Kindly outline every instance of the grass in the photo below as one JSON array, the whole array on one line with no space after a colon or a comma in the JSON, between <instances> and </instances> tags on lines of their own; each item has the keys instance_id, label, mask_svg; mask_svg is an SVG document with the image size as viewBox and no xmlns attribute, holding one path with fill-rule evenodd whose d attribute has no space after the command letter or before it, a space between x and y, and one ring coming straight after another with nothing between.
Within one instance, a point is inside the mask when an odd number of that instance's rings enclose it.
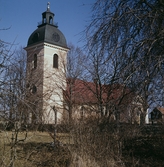
<instances>
[{"instance_id":1,"label":"grass","mask_svg":"<svg viewBox=\"0 0 164 167\"><path fill-rule=\"evenodd\" d=\"M57 133L57 140L64 144L55 148L52 144L53 139L48 132L29 131L25 140L26 132L20 132L18 136L19 141L14 146L12 143L12 136L13 132L1 131L0 134L0 167L49 167L67 167L71 160L72 164L76 164L76 158L80 156L83 157L85 162L90 163L95 162L100 165L107 160L111 167L113 163L113 166L117 166L117 160L113 159L117 156L111 152L115 147L113 141L109 133L93 133L89 132L81 133L80 138L77 138L77 143L70 148L69 145L65 146L65 144L73 144L70 139L69 134L63 133ZM122 150L122 156L121 158L124 163L126 167L137 166L137 164L141 167L159 166L159 164L164 167L164 146L163 142L164 136L160 135L161 136L149 136L147 137L143 136L139 136L135 138L126 138L126 141L124 141L124 146ZM102 153L102 157L100 157L100 153ZM76 144L79 142L78 147ZM103 148L109 148L106 150ZM92 164L91 166L97 166ZM72 152L70 153L71 148ZM86 166L89 166L88 163ZM10 162L14 162L13 164Z\"/></svg>"},{"instance_id":2,"label":"grass","mask_svg":"<svg viewBox=\"0 0 164 167\"><path fill-rule=\"evenodd\" d=\"M18 141L14 146L13 143L14 139L12 141L12 135L15 139L15 135L13 135L13 132L9 132L3 131L0 134L0 166L3 167L8 166L12 166L19 167L34 166L32 167L43 166L62 166L62 163L67 163L69 154L68 155L68 150L63 147L59 149L54 150L54 147L51 146L52 141L53 143L53 138L46 132L37 132L39 131L32 132L28 132L25 140L26 133L21 131L18 135ZM57 134L57 140L58 140L63 143L63 144L68 143L69 139L68 135L66 134ZM13 164L11 163L14 162Z\"/></svg>"}]
</instances>

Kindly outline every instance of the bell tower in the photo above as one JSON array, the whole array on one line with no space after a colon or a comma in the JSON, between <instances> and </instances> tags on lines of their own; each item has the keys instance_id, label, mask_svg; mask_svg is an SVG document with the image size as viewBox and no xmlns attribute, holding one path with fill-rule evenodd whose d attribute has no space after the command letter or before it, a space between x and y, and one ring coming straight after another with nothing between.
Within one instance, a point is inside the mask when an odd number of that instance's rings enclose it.
<instances>
[{"instance_id":1,"label":"bell tower","mask_svg":"<svg viewBox=\"0 0 164 167\"><path fill-rule=\"evenodd\" d=\"M66 62L68 49L65 37L61 31L58 28L57 24L54 23L54 14L50 10L50 3L48 3L46 11L42 13L42 21L38 24L38 28L31 34L28 40L27 47L24 48L27 52L27 100L29 103L29 109L28 113L30 122L41 122L46 124L50 124L59 123L62 121L63 109L63 91L66 86Z\"/></svg>"}]
</instances>

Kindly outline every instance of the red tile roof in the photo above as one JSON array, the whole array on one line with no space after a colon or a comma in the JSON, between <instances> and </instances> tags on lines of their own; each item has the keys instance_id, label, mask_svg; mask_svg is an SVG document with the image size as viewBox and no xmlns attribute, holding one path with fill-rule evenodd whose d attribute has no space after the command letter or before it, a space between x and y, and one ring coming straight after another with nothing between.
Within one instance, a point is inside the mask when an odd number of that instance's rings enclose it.
<instances>
[{"instance_id":1,"label":"red tile roof","mask_svg":"<svg viewBox=\"0 0 164 167\"><path fill-rule=\"evenodd\" d=\"M110 101L114 102L112 103L117 103L117 104L121 102L122 103L126 102L127 104L127 98L129 102L130 101L133 99L129 95L133 94L130 91L130 90L119 84L107 85L103 85L99 86L99 85L93 82L88 82L77 79L67 79L67 86L66 91L63 92L66 101L69 102L77 104L96 104L101 101L104 104ZM127 94L126 101L124 97L125 97Z\"/></svg>"}]
</instances>

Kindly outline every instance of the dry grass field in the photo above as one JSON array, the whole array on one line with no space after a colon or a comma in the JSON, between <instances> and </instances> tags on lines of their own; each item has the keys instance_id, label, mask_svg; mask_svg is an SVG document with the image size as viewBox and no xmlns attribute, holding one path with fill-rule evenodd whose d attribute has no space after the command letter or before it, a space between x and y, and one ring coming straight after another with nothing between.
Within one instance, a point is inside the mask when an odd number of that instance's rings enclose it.
<instances>
[{"instance_id":1,"label":"dry grass field","mask_svg":"<svg viewBox=\"0 0 164 167\"><path fill-rule=\"evenodd\" d=\"M44 166L52 166L50 167L56 166L54 167L61 166L66 166L68 162L67 162L69 158L69 154L68 150L63 147L54 148L53 143L53 139L48 133L35 131L36 132L27 132L27 136L25 140L26 132L21 132L18 134L17 141L15 141L15 135L11 132L4 131L0 132L0 166L3 167L26 167L33 166L31 167ZM62 144L69 142L69 140L68 135L64 134L57 134L57 138Z\"/></svg>"},{"instance_id":2,"label":"dry grass field","mask_svg":"<svg viewBox=\"0 0 164 167\"><path fill-rule=\"evenodd\" d=\"M57 133L57 137L56 137L58 145L54 146L53 139L49 133L47 132L31 131L27 132L27 137L25 132L19 132L17 137L15 132L7 131L0 131L0 167L75 167L80 164L82 165L80 167L120 167L120 166L127 167L153 167L157 166L161 167L164 166L164 134L149 135L147 136L143 135L133 136L135 137L127 136L127 133L125 133L124 140L122 140L123 145L119 148L118 142L115 135L109 133L97 131L92 131L84 129L84 131L80 131L81 133L74 131L78 134L72 134L74 139L74 143L68 133ZM118 153L118 149L122 151Z\"/></svg>"}]
</instances>

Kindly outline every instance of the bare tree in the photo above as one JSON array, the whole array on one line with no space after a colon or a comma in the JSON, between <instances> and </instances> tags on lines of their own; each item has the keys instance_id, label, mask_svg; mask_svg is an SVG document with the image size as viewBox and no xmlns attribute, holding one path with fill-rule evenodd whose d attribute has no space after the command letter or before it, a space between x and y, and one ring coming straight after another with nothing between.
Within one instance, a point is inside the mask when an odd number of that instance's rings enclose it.
<instances>
[{"instance_id":1,"label":"bare tree","mask_svg":"<svg viewBox=\"0 0 164 167\"><path fill-rule=\"evenodd\" d=\"M154 81L160 79L159 74L162 69L163 57L163 16L162 12L164 7L162 1L148 1L150 0L141 1L139 0L134 2L130 1L101 1L97 0L93 8L93 15L91 23L86 31L88 42L89 49L91 52L98 51L98 56L104 58L104 62L111 61L111 57L116 58L118 66L119 67L115 76L118 76L114 79L116 79L121 83L125 84L135 90L142 98L143 105L142 120L144 120L145 114L150 104L150 100L152 95L152 90L158 86L152 86L156 83Z\"/></svg>"},{"instance_id":2,"label":"bare tree","mask_svg":"<svg viewBox=\"0 0 164 167\"><path fill-rule=\"evenodd\" d=\"M134 123L134 114L140 116L139 124L144 126L147 109L154 105L158 105L162 102L163 82L163 33L163 11L164 5L162 1L141 0L133 1L129 0L121 1L122 0L117 1L97 0L93 7L93 14L91 23L86 30L86 36L88 52L88 60L86 65L88 81L96 81L95 84L96 89L90 89L97 98L98 113L103 115L103 85L113 85L118 84L124 89L118 90L120 94L116 101L110 99L112 93L112 89L109 89L108 95L108 102L114 103L113 104L110 112L115 112L117 116L127 110L131 115L123 115L129 117L130 123ZM141 142L146 141L142 137L141 132L139 128L143 126L137 126L137 129L135 125L127 126L120 126L119 123L120 118L119 118L116 125L121 128L112 129L112 125L108 123L107 128L104 128L102 134L99 126L95 125L90 119L88 124L81 125L75 130L77 139L77 144L76 149L81 153L82 157L90 157L95 162L101 161L101 166L112 166L112 164L109 165L105 159L105 155L109 155L110 159L115 159L115 166L126 166L127 162L122 155L123 147L127 146L122 144L126 138L130 138L131 142L135 143L136 139L135 138L141 135ZM129 161L131 165L135 166L138 164L142 165L135 156L134 159ZM104 159L100 160L100 153ZM95 150L99 150L97 155ZM107 135L105 132L112 133ZM131 148L133 153L134 149L135 148ZM126 98L126 94L130 99ZM109 139L113 139L111 143ZM99 145L102 140L104 142ZM109 148L110 153L107 152Z\"/></svg>"},{"instance_id":3,"label":"bare tree","mask_svg":"<svg viewBox=\"0 0 164 167\"><path fill-rule=\"evenodd\" d=\"M0 115L1 119L5 120L6 119L8 118L9 112L8 100L9 96L10 92L9 94L8 83L9 79L7 73L12 60L14 56L14 52L13 47L14 44L0 40L0 57L1 55L0 62L0 77L1 75L0 84L0 89L1 87L0 95L1 93L0 100L1 101L0 108L1 110ZM3 30L5 30L4 28Z\"/></svg>"},{"instance_id":4,"label":"bare tree","mask_svg":"<svg viewBox=\"0 0 164 167\"><path fill-rule=\"evenodd\" d=\"M82 51L79 47L75 47L73 44L69 44L70 51L68 52L67 59L67 63L65 71L66 71L66 81L67 87L65 91L64 89L64 97L66 101L65 102L65 111L67 112L69 124L71 125L74 122L72 122L74 110L76 105L74 100L74 96L73 94L75 82L77 79L81 79L85 77L85 72L86 70L84 65L86 62L86 57Z\"/></svg>"}]
</instances>

